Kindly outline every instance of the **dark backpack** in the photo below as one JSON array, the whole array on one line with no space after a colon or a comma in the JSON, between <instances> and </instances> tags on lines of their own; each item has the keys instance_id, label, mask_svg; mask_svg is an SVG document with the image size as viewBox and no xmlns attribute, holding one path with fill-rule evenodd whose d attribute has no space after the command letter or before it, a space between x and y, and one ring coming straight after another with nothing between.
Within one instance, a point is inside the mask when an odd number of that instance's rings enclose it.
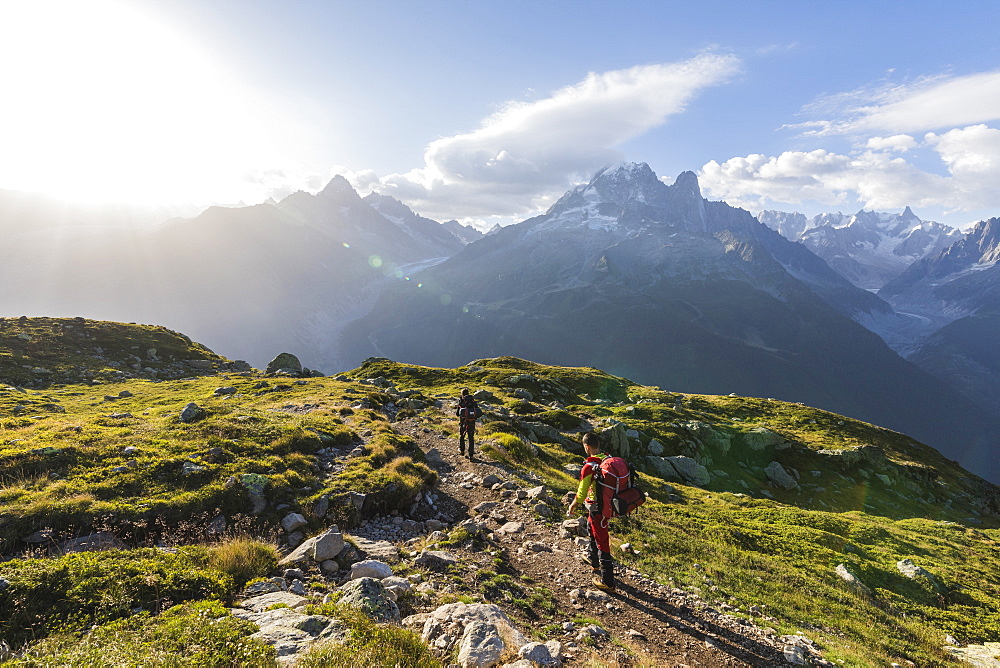
<instances>
[{"instance_id":1,"label":"dark backpack","mask_svg":"<svg viewBox=\"0 0 1000 668\"><path fill-rule=\"evenodd\" d=\"M474 399L473 400L470 395L467 400L460 400L458 409L456 415L462 420L467 420L472 421L477 419L482 416L482 413Z\"/></svg>"},{"instance_id":2,"label":"dark backpack","mask_svg":"<svg viewBox=\"0 0 1000 668\"><path fill-rule=\"evenodd\" d=\"M646 501L646 496L637 486L637 475L623 458L616 456L611 456L603 459L599 466L593 466L595 487L600 492L597 494L599 513L606 517L627 516Z\"/></svg>"}]
</instances>

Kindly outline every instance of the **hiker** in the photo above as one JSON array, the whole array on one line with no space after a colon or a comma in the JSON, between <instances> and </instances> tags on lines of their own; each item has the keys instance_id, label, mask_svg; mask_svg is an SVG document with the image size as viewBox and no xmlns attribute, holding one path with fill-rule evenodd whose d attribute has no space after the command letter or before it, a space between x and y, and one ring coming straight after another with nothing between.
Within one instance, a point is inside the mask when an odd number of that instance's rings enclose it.
<instances>
[{"instance_id":1,"label":"hiker","mask_svg":"<svg viewBox=\"0 0 1000 668\"><path fill-rule=\"evenodd\" d=\"M567 516L573 516L580 501L585 499L585 506L588 511L588 527L590 538L589 548L586 561L591 566L594 576L592 585L604 590L615 589L614 566L610 550L609 520L613 514L609 502L602 503L604 492L595 482L595 471L599 471L602 460L609 456L601 451L600 437L595 432L587 432L583 438L583 446L587 456L580 473L580 481L576 496L568 508Z\"/></svg>"},{"instance_id":2,"label":"hiker","mask_svg":"<svg viewBox=\"0 0 1000 668\"><path fill-rule=\"evenodd\" d=\"M460 426L460 454L464 457L466 453L465 442L467 436L468 438L468 457L469 461L474 461L474 442L476 421L482 414L480 408L471 394L469 388L462 388L457 414L459 418Z\"/></svg>"}]
</instances>

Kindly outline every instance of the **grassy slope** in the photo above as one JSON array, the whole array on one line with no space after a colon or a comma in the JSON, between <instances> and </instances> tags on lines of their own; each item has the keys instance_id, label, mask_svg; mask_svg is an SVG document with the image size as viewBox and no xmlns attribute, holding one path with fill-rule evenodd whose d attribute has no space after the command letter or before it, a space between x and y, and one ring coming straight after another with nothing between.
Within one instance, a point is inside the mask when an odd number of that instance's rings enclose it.
<instances>
[{"instance_id":1,"label":"grassy slope","mask_svg":"<svg viewBox=\"0 0 1000 668\"><path fill-rule=\"evenodd\" d=\"M581 420L602 428L611 417L640 432L630 443L630 460L642 468L651 437L664 445L664 455L687 453L711 462L713 480L706 490L644 476L652 498L633 519L615 521L614 543L631 542L639 554L626 558L661 581L700 590L704 597L735 608L783 632L804 631L824 647L828 656L855 665L877 665L906 658L926 666L949 661L940 649L946 632L966 641L1000 641L1000 562L996 489L904 435L800 405L757 399L679 394L636 385L593 369L552 367L501 357L455 369L434 369L371 359L350 375L357 379L385 376L426 408L421 415L438 423L449 415L432 407L435 396L455 397L462 386L488 390L497 396L483 434L523 430L522 418L549 423L577 442ZM263 388L257 376L235 374L161 382L142 379L24 391L0 385L0 541L4 555L23 547L22 537L46 527L58 538L105 528L140 545L160 538L164 527L210 518L218 509L231 517L253 506L241 475L264 475L270 508L254 522L271 527L280 516L275 504L305 511L325 493L351 522L350 505L336 502L351 491L374 492L386 506L406 504L416 490L433 482L410 443L391 433L380 409L394 398L370 386L336 379L269 379ZM578 447L546 442L535 447L493 452L538 473L558 492L575 486L565 467L579 461ZM361 432L367 434L367 455L352 459L341 475L325 480L314 467L314 452L330 444L348 450ZM760 469L774 460L802 474L797 490L772 490ZM894 564L908 557L934 575L937 584L902 577ZM843 562L873 590L871 595L855 594L833 572ZM189 425L177 420L181 408L191 400L206 408L208 416ZM885 456L855 461L818 450L857 452L858 446L874 446ZM780 436L773 445L753 450L754 430L764 427ZM130 350L144 330L120 326L120 348ZM728 451L711 444L694 423L704 423L729 443ZM514 376L536 401L515 399L510 381ZM236 387L236 395L215 396L213 390L221 385ZM363 398L372 409L347 408ZM125 389L133 396L107 400ZM557 399L563 409L544 405Z\"/></svg>"},{"instance_id":2,"label":"grassy slope","mask_svg":"<svg viewBox=\"0 0 1000 668\"><path fill-rule=\"evenodd\" d=\"M632 518L614 521L613 544L631 543L637 554L621 558L666 583L699 591L706 599L785 633L802 632L822 645L829 659L842 659L849 665L882 665L907 658L922 666L950 663L942 647L946 633L968 643L1000 640L1000 559L996 488L904 435L800 405L758 399L678 394L636 385L592 369L550 367L508 358L478 361L454 371L395 364L386 360L369 361L359 373L391 377L401 389L416 387L453 396L461 386L488 389L516 408L505 381L518 373L556 381L577 392L562 398L568 406L532 416L558 423L557 414L579 415L599 427L601 419L614 418L641 432L629 458L641 468L643 447L652 436L666 446L665 455L678 454L692 438L681 424L700 420L733 437L727 455L702 451L713 458L712 471L724 471L706 489L665 482L647 474L643 479L652 499ZM580 458L558 444L542 444L531 451L507 451L508 462L539 474L557 491L569 491L576 483L563 469ZM760 469L773 459L803 472L798 490L772 490ZM841 457L817 454L819 449L848 451L874 445L886 456L884 462L846 465ZM754 452L745 446L745 434L764 426L784 436L789 445ZM902 576L895 564L908 558L931 573L937 583ZM871 594L856 593L834 573L842 562L870 588ZM487 424L483 432L506 430L504 420ZM770 490L774 500L761 496L760 489ZM680 397L683 408L672 408Z\"/></svg>"}]
</instances>

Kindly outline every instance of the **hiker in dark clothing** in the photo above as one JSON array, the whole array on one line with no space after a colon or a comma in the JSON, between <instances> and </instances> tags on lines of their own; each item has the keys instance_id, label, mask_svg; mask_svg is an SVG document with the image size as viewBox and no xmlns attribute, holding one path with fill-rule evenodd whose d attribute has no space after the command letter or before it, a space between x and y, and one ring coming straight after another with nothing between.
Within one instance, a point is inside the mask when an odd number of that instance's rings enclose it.
<instances>
[{"instance_id":1,"label":"hiker in dark clothing","mask_svg":"<svg viewBox=\"0 0 1000 668\"><path fill-rule=\"evenodd\" d=\"M586 561L590 566L594 575L592 584L601 589L610 590L615 588L614 565L610 548L609 521L612 515L609 499L606 499L605 490L600 488L597 481L601 463L609 455L602 453L600 437L594 431L584 434L583 445L587 456L580 473L580 481L576 496L568 508L567 516L573 516L579 502L584 501L588 512L588 527L590 538L588 554Z\"/></svg>"},{"instance_id":2,"label":"hiker in dark clothing","mask_svg":"<svg viewBox=\"0 0 1000 668\"><path fill-rule=\"evenodd\" d=\"M475 400L471 394L469 388L464 388L461 393L457 413L460 423L460 454L464 457L466 453L465 446L466 437L468 437L468 460L473 461L475 444L474 440L475 434L476 421L482 414Z\"/></svg>"}]
</instances>

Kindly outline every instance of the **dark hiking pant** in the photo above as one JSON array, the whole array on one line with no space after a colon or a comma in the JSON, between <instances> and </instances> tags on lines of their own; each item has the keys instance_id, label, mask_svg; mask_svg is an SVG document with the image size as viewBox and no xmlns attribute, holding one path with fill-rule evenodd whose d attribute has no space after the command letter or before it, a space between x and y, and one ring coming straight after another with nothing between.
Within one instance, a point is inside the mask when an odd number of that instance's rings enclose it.
<instances>
[{"instance_id":1,"label":"dark hiking pant","mask_svg":"<svg viewBox=\"0 0 1000 668\"><path fill-rule=\"evenodd\" d=\"M460 423L460 452L463 456L465 453L465 446L466 436L468 439L468 455L471 459L474 453L475 441L474 443L475 431L475 421L462 420Z\"/></svg>"}]
</instances>

